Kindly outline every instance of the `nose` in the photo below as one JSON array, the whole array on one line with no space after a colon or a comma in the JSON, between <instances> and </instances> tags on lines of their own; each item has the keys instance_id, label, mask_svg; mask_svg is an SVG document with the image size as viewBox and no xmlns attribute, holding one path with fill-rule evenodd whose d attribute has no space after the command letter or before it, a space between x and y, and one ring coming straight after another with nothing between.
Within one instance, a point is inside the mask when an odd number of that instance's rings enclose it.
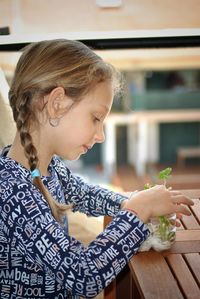
<instances>
[{"instance_id":1,"label":"nose","mask_svg":"<svg viewBox=\"0 0 200 299\"><path fill-rule=\"evenodd\" d=\"M95 142L98 143L103 143L105 140L105 135L103 126L99 126L99 127L96 132L95 137Z\"/></svg>"}]
</instances>

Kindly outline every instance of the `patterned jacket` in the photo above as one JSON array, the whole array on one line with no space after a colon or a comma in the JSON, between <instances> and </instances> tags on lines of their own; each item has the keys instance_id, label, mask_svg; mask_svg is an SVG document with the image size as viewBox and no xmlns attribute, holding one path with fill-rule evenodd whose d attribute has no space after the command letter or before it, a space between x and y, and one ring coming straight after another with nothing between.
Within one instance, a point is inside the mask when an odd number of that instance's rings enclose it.
<instances>
[{"instance_id":1,"label":"patterned jacket","mask_svg":"<svg viewBox=\"0 0 200 299\"><path fill-rule=\"evenodd\" d=\"M30 171L15 161L6 156L6 149L0 155L0 298L26 299L46 298L44 299L80 298L78 297L93 298L107 286L118 274L136 252L149 233L145 224L132 213L120 210L121 203L126 197L95 185L86 184L80 177L74 175L58 157L54 157L49 166L50 177L42 177L43 182L55 199L68 204L73 204L73 211L79 211L91 216L108 215L113 216L113 220L99 236L86 247L77 240L68 234L67 226L62 227L53 217L48 203L38 189L33 185Z\"/></svg>"}]
</instances>

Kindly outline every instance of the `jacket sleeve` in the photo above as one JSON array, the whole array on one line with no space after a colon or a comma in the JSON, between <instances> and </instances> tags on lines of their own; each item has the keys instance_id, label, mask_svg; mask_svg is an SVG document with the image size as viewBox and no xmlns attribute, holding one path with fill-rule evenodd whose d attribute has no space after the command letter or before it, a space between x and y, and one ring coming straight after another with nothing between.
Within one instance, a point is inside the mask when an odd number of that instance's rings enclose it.
<instances>
[{"instance_id":1,"label":"jacket sleeve","mask_svg":"<svg viewBox=\"0 0 200 299\"><path fill-rule=\"evenodd\" d=\"M73 204L73 212L78 211L86 214L89 216L96 216L105 215L114 216L120 211L121 202L128 198L127 196L117 193L97 185L89 184L85 182L82 178L78 176L73 174L64 164L64 163L57 159L55 168L57 172L62 185L65 196L66 204Z\"/></svg>"},{"instance_id":2,"label":"jacket sleeve","mask_svg":"<svg viewBox=\"0 0 200 299\"><path fill-rule=\"evenodd\" d=\"M39 266L60 284L67 289L71 290L73 294L88 298L93 298L112 281L130 259L137 251L141 244L147 237L149 232L145 224L133 214L127 211L120 211L108 226L88 247L84 247L79 241L68 235L64 229L55 221L47 204L36 188L30 186L23 183L12 187L12 192L6 201L6 208L9 212L4 220L10 229L9 235L11 242L17 251L21 253L29 261Z\"/></svg>"}]
</instances>

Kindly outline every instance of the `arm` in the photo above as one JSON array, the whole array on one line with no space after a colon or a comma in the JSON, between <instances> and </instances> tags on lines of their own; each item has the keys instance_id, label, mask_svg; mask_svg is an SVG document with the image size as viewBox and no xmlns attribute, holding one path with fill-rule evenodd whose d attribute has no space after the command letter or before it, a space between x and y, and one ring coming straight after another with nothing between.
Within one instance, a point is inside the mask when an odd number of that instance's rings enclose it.
<instances>
[{"instance_id":1,"label":"arm","mask_svg":"<svg viewBox=\"0 0 200 299\"><path fill-rule=\"evenodd\" d=\"M69 174L65 192L66 200L71 198L72 201L75 205L75 209L79 210L93 216L109 214L107 215L114 216L120 209L131 210L138 215L138 216L145 224L149 219L151 217L165 215L172 213L177 213L187 215L191 214L187 207L193 204L192 200L185 196L180 192L167 189L164 185L157 185L147 190L143 190L139 192L133 192L129 198L124 196L99 187L86 184L77 177ZM66 171L66 167L63 169Z\"/></svg>"},{"instance_id":2,"label":"arm","mask_svg":"<svg viewBox=\"0 0 200 299\"><path fill-rule=\"evenodd\" d=\"M4 219L10 229L10 236L12 244L15 244L15 248L32 263L37 264L67 289L70 289L75 294L89 298L93 298L115 278L129 260L137 251L141 244L147 237L149 233L145 225L134 215L126 211L120 211L115 218L108 226L88 247L84 247L80 242L66 234L66 233L55 220L52 216L48 206L36 188L27 184L22 183L12 187L12 195L6 199L7 209L9 204L10 212L7 219ZM49 258L51 252L54 254L54 259ZM22 191L25 196L19 200L20 196L22 197Z\"/></svg>"},{"instance_id":3,"label":"arm","mask_svg":"<svg viewBox=\"0 0 200 299\"><path fill-rule=\"evenodd\" d=\"M66 202L68 204L73 204L73 211L79 211L92 216L97 216L104 215L115 216L121 208L121 204L126 198L127 200L127 195L120 194L101 187L97 185L87 184L83 179L78 176L72 174L68 168L58 159L56 159L56 163L55 168L57 172L61 182L65 196Z\"/></svg>"}]
</instances>

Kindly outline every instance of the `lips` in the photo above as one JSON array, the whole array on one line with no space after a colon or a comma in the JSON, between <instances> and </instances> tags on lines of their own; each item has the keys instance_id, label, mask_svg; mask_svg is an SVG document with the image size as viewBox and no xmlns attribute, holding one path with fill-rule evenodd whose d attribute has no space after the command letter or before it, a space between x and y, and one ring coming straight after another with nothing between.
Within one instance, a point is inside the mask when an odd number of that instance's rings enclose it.
<instances>
[{"instance_id":1,"label":"lips","mask_svg":"<svg viewBox=\"0 0 200 299\"><path fill-rule=\"evenodd\" d=\"M93 147L88 145L83 145L84 151L85 153L90 149Z\"/></svg>"}]
</instances>

